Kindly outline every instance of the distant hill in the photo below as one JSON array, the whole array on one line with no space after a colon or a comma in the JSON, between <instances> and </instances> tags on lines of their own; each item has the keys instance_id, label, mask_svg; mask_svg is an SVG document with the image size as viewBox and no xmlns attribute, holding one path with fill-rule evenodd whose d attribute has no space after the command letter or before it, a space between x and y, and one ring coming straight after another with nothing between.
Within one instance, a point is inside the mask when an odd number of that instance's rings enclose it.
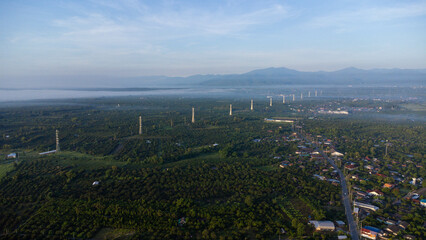
<instances>
[{"instance_id":1,"label":"distant hill","mask_svg":"<svg viewBox=\"0 0 426 240\"><path fill-rule=\"evenodd\" d=\"M144 87L193 87L197 86L202 87L240 87L282 85L323 85L327 84L340 85L385 85L396 85L400 86L425 85L426 81L426 69L377 69L365 70L352 67L330 72L321 71L313 72L305 72L282 67L278 68L268 68L255 70L241 74L226 74L222 75L218 74L198 75L194 75L186 77L148 76L120 79L127 86L140 86L142 83Z\"/></svg>"},{"instance_id":2,"label":"distant hill","mask_svg":"<svg viewBox=\"0 0 426 240\"><path fill-rule=\"evenodd\" d=\"M212 86L248 86L269 85L318 84L350 84L354 85L365 84L420 84L424 85L426 82L426 69L380 69L364 70L351 67L336 71L330 72L319 71L317 72L306 72L298 71L286 68L269 68L256 70L242 74L228 75L218 75L200 83L201 85Z\"/></svg>"},{"instance_id":3,"label":"distant hill","mask_svg":"<svg viewBox=\"0 0 426 240\"><path fill-rule=\"evenodd\" d=\"M24 79L10 79L0 88L35 89L45 88L52 89L63 89L90 88L94 89L113 88L129 88L203 88L211 87L214 88L256 87L271 87L277 85L341 85L366 86L364 85L377 86L385 85L392 86L426 86L426 69L377 69L365 70L352 67L330 72L323 71L309 72L299 71L287 68L281 67L279 68L268 68L255 70L241 74L217 74L195 75L184 77L172 77L159 75L149 76L122 77L110 76L86 76L82 75L72 76L54 76L43 78L34 77L34 82L29 82ZM56 80L61 78L61 82Z\"/></svg>"}]
</instances>

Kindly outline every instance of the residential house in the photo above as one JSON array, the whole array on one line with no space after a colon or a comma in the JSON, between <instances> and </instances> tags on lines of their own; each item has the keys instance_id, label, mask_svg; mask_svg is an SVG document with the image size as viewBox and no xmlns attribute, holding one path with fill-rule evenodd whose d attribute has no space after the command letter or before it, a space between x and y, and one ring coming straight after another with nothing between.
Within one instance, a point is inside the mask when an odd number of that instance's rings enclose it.
<instances>
[{"instance_id":1,"label":"residential house","mask_svg":"<svg viewBox=\"0 0 426 240\"><path fill-rule=\"evenodd\" d=\"M404 235L403 238L409 240L414 240L417 238L415 236L409 235Z\"/></svg>"},{"instance_id":2,"label":"residential house","mask_svg":"<svg viewBox=\"0 0 426 240\"><path fill-rule=\"evenodd\" d=\"M336 223L339 227L344 227L345 226L345 222L341 221L342 220L337 220Z\"/></svg>"},{"instance_id":3,"label":"residential house","mask_svg":"<svg viewBox=\"0 0 426 240\"><path fill-rule=\"evenodd\" d=\"M364 198L368 196L369 195L365 192L361 191L357 191L355 192L357 196Z\"/></svg>"},{"instance_id":4,"label":"residential house","mask_svg":"<svg viewBox=\"0 0 426 240\"><path fill-rule=\"evenodd\" d=\"M397 221L391 219L387 219L385 222L385 224L390 225L397 225Z\"/></svg>"},{"instance_id":5,"label":"residential house","mask_svg":"<svg viewBox=\"0 0 426 240\"><path fill-rule=\"evenodd\" d=\"M345 155L339 152L335 151L336 152L332 152L331 155L333 157L341 157Z\"/></svg>"},{"instance_id":6,"label":"residential house","mask_svg":"<svg viewBox=\"0 0 426 240\"><path fill-rule=\"evenodd\" d=\"M405 230L409 225L410 224L404 221L403 221L399 223L398 226Z\"/></svg>"},{"instance_id":7,"label":"residential house","mask_svg":"<svg viewBox=\"0 0 426 240\"><path fill-rule=\"evenodd\" d=\"M377 228L369 226L366 226L361 229L361 237L362 237L375 240L380 232L381 232L381 230Z\"/></svg>"},{"instance_id":8,"label":"residential house","mask_svg":"<svg viewBox=\"0 0 426 240\"><path fill-rule=\"evenodd\" d=\"M376 175L381 177L386 178L387 176L383 174L377 173L376 174Z\"/></svg>"},{"instance_id":9,"label":"residential house","mask_svg":"<svg viewBox=\"0 0 426 240\"><path fill-rule=\"evenodd\" d=\"M321 180L325 180L327 179L323 176L319 176L321 175L314 174L313 176Z\"/></svg>"},{"instance_id":10,"label":"residential house","mask_svg":"<svg viewBox=\"0 0 426 240\"><path fill-rule=\"evenodd\" d=\"M367 193L368 191L368 195L375 196L382 196L384 195L383 192L382 192L378 190L368 190Z\"/></svg>"},{"instance_id":11,"label":"residential house","mask_svg":"<svg viewBox=\"0 0 426 240\"><path fill-rule=\"evenodd\" d=\"M398 226L392 225L389 226L384 229L388 232L393 234L394 235L398 235L401 230Z\"/></svg>"},{"instance_id":12,"label":"residential house","mask_svg":"<svg viewBox=\"0 0 426 240\"><path fill-rule=\"evenodd\" d=\"M363 167L369 170L373 170L375 168L371 165L366 165L368 166Z\"/></svg>"},{"instance_id":13,"label":"residential house","mask_svg":"<svg viewBox=\"0 0 426 240\"><path fill-rule=\"evenodd\" d=\"M357 168L356 165L355 165L351 163L351 164L345 166L345 170L346 169L351 171L356 169Z\"/></svg>"},{"instance_id":14,"label":"residential house","mask_svg":"<svg viewBox=\"0 0 426 240\"><path fill-rule=\"evenodd\" d=\"M395 184L387 183L386 182L383 186L383 188L387 188L392 189L395 187Z\"/></svg>"}]
</instances>

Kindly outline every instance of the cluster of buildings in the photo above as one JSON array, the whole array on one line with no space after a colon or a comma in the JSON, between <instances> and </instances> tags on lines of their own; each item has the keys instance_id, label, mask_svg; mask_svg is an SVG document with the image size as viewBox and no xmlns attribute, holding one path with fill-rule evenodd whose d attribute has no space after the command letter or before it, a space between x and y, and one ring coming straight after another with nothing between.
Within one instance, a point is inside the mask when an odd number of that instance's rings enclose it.
<instances>
[{"instance_id":1,"label":"cluster of buildings","mask_svg":"<svg viewBox=\"0 0 426 240\"><path fill-rule=\"evenodd\" d=\"M297 141L298 144L297 149L292 155L286 157L284 161L281 162L280 167L283 168L296 164L303 169L307 161L317 163L312 169L316 172L313 177L323 181L327 181L336 186L340 186L340 182L338 178L338 172L333 167L329 165L325 157L318 151L314 149L311 143L307 142L300 138L299 138L297 133L293 133L289 136L285 137L286 141ZM332 156L340 157L344 155L336 151L332 148L330 148L332 140L328 139L324 139L322 144L327 147L326 151L331 153ZM275 159L281 159L281 157L276 156Z\"/></svg>"},{"instance_id":2,"label":"cluster of buildings","mask_svg":"<svg viewBox=\"0 0 426 240\"><path fill-rule=\"evenodd\" d=\"M392 238L399 235L401 231L406 230L409 225L409 223L402 221L397 222L393 220L381 218L378 218L378 220L388 225L385 228L381 229L375 227L369 226L365 226L361 228L361 237L374 240L379 239L394 239ZM414 236L407 234L402 237L405 239L416 239Z\"/></svg>"},{"instance_id":3,"label":"cluster of buildings","mask_svg":"<svg viewBox=\"0 0 426 240\"><path fill-rule=\"evenodd\" d=\"M314 115L346 115L358 113L364 113L379 112L383 111L383 107L379 106L364 106L360 107L354 106L352 102L358 101L358 99L354 99L353 101L339 101L329 102L328 104L318 105L312 108L312 107L300 105L294 105L289 109L295 112L302 112L311 113Z\"/></svg>"},{"instance_id":4,"label":"cluster of buildings","mask_svg":"<svg viewBox=\"0 0 426 240\"><path fill-rule=\"evenodd\" d=\"M354 200L355 214L361 221L374 212L375 212L383 207L384 213L387 212L385 207L390 198L394 198L394 192L399 192L400 185L405 181L404 176L395 171L390 171L386 174L380 173L380 162L375 158L372 159L366 158L363 160L367 165L362 166L352 162L348 162L345 167L353 184L352 189ZM409 227L409 223L402 220L403 216L399 214L392 214L388 213L384 215L375 213L374 218L380 223L376 226L366 226L361 229L361 236L368 239L391 239L397 236L407 239L416 239L414 236L401 233ZM421 201L420 196L423 194L417 194L413 192L404 198L408 200L412 200L414 203L418 202L421 206ZM399 209L399 211L409 213L411 209L409 205ZM401 201L397 199L391 204L396 205L400 205ZM420 191L426 192L426 189ZM424 203L426 207L426 199Z\"/></svg>"},{"instance_id":5,"label":"cluster of buildings","mask_svg":"<svg viewBox=\"0 0 426 240\"><path fill-rule=\"evenodd\" d=\"M355 159L351 161L343 160L343 154L336 151L330 138L326 140L321 136L308 136L312 139L323 139L317 142L318 146L321 146L328 155L333 158L337 165L342 164L344 169L350 180L350 196L353 201L355 217L361 222L369 216L374 216L375 222L367 221L371 226L364 226L360 231L361 236L368 239L394 239L395 237L407 239L416 239L416 237L406 233L410 225L409 220L403 222L404 217L404 213L409 214L414 206L410 205L400 206L397 213L391 213L385 209L389 201L399 195L400 188L407 187L407 184L418 186L422 184L423 178L412 178L399 173L397 166L407 167L394 161L390 164L384 164L384 161L374 158L367 157L360 159ZM426 206L426 199L422 198L426 193L426 188L422 188L411 192L405 198L420 206ZM328 178L323 173L314 174L314 177L323 180ZM402 204L399 196L392 204L393 206ZM405 164L410 164L409 159ZM423 167L418 164L415 167Z\"/></svg>"},{"instance_id":6,"label":"cluster of buildings","mask_svg":"<svg viewBox=\"0 0 426 240\"><path fill-rule=\"evenodd\" d=\"M350 161L344 160L344 154L337 151L334 146L333 140L324 138L321 135L315 136L308 135L307 138L318 146L335 161L337 166L341 166L345 171L346 175L349 176L350 196L353 201L354 213L358 221L362 222L369 216L373 216L374 221L365 221L368 226L363 226L360 230L361 236L368 239L391 239L397 237L407 239L416 239L415 237L406 233L410 225L410 220L407 220L398 214L393 214L387 211L386 207L390 199L394 199L402 186L406 186L408 183L417 186L424 180L421 178L410 178L399 173L396 168L387 167L380 159L366 157ZM279 167L284 168L294 165L301 167L308 166L310 170L313 170L313 177L323 181L328 181L332 184L338 186L340 183L337 170L328 164L325 157L309 142L304 141L296 132L282 139L286 142L295 142L297 145L297 150L288 156L274 156L276 160L283 159ZM426 194L426 187L404 197L421 206L426 206L426 199L421 198ZM330 221L310 221L317 231L336 231L336 224ZM408 214L411 211L412 205L404 206L405 210L400 209L398 212L404 212ZM402 203L397 197L398 201L392 202L392 206Z\"/></svg>"}]
</instances>

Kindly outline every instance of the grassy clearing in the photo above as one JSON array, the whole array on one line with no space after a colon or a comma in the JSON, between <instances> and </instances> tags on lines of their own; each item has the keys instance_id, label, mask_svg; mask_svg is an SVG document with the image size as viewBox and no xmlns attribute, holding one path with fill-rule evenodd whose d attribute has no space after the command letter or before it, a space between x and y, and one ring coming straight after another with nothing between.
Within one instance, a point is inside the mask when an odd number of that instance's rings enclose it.
<instances>
[{"instance_id":1,"label":"grassy clearing","mask_svg":"<svg viewBox=\"0 0 426 240\"><path fill-rule=\"evenodd\" d=\"M57 160L60 165L65 166L71 166L78 167L86 169L94 169L113 166L121 167L127 164L126 162L116 161L112 157L108 156L103 157L101 156L94 156L87 154L82 153L65 151L60 152L49 156L49 157Z\"/></svg>"},{"instance_id":2,"label":"grassy clearing","mask_svg":"<svg viewBox=\"0 0 426 240\"><path fill-rule=\"evenodd\" d=\"M8 163L0 164L0 181L5 175L6 177L6 174L14 169L13 162Z\"/></svg>"},{"instance_id":3,"label":"grassy clearing","mask_svg":"<svg viewBox=\"0 0 426 240\"><path fill-rule=\"evenodd\" d=\"M426 104L420 104L422 103L417 104L415 103L411 103L409 104L405 104L399 105L402 107L412 111L426 111Z\"/></svg>"},{"instance_id":4,"label":"grassy clearing","mask_svg":"<svg viewBox=\"0 0 426 240\"><path fill-rule=\"evenodd\" d=\"M127 239L131 237L135 232L134 230L128 229L118 229L104 228L100 230L93 239L95 240L114 239Z\"/></svg>"},{"instance_id":5,"label":"grassy clearing","mask_svg":"<svg viewBox=\"0 0 426 240\"><path fill-rule=\"evenodd\" d=\"M133 135L135 136L131 136L123 138L124 140L133 139L139 139L144 140L144 139L148 140L153 139L167 139L171 138L171 136L165 135L163 136L159 135L161 136L157 136L151 135L152 136L142 135Z\"/></svg>"},{"instance_id":6,"label":"grassy clearing","mask_svg":"<svg viewBox=\"0 0 426 240\"><path fill-rule=\"evenodd\" d=\"M266 171L275 171L279 169L279 168L278 164L273 164L271 165L267 165L258 167L258 169Z\"/></svg>"},{"instance_id":7,"label":"grassy clearing","mask_svg":"<svg viewBox=\"0 0 426 240\"><path fill-rule=\"evenodd\" d=\"M182 160L180 161L169 163L162 165L165 167L181 167L190 165L195 166L197 166L208 163L216 163L221 162L224 160L220 158L219 153L209 153L207 154L202 154L196 157Z\"/></svg>"},{"instance_id":8,"label":"grassy clearing","mask_svg":"<svg viewBox=\"0 0 426 240\"><path fill-rule=\"evenodd\" d=\"M304 217L303 214L297 209L294 206L291 200L284 198L281 198L283 197L277 199L279 205L281 209L291 220L296 219L300 220L305 218Z\"/></svg>"},{"instance_id":9,"label":"grassy clearing","mask_svg":"<svg viewBox=\"0 0 426 240\"><path fill-rule=\"evenodd\" d=\"M300 199L296 198L291 200L292 205L295 209L301 213L303 217L308 218L308 216L310 216L313 210Z\"/></svg>"},{"instance_id":10,"label":"grassy clearing","mask_svg":"<svg viewBox=\"0 0 426 240\"><path fill-rule=\"evenodd\" d=\"M195 130L205 130L218 129L222 129L225 127L219 126L207 126L203 128L195 128Z\"/></svg>"},{"instance_id":11,"label":"grassy clearing","mask_svg":"<svg viewBox=\"0 0 426 240\"><path fill-rule=\"evenodd\" d=\"M180 161L169 163L164 164L163 166L166 167L182 167L190 165L193 166L200 166L204 164L208 164L227 163L242 162L247 161L251 161L254 159L246 158L225 158L225 159L220 157L218 152L214 152L216 153L207 153L201 154L195 157L186 159ZM271 170L273 169L271 168L267 168Z\"/></svg>"}]
</instances>

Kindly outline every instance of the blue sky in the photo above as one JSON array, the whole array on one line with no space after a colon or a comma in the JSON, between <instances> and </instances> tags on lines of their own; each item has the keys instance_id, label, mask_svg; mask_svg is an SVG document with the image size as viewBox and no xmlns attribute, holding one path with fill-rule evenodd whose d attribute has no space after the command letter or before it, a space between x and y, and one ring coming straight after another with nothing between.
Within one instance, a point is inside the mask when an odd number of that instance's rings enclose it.
<instances>
[{"instance_id":1,"label":"blue sky","mask_svg":"<svg viewBox=\"0 0 426 240\"><path fill-rule=\"evenodd\" d=\"M89 0L81 1L51 0L24 1L16 0L2 0L0 4L0 82L7 86L11 81L36 82L45 79L60 79L100 77L125 77L155 75L182 76L213 73L240 73L264 67L285 67L307 71L325 70L330 71L352 66L366 69L377 68L426 68L426 1L395 0L314 0L310 1L298 0L283 1L273 0L251 1L187 1Z\"/></svg>"}]
</instances>

